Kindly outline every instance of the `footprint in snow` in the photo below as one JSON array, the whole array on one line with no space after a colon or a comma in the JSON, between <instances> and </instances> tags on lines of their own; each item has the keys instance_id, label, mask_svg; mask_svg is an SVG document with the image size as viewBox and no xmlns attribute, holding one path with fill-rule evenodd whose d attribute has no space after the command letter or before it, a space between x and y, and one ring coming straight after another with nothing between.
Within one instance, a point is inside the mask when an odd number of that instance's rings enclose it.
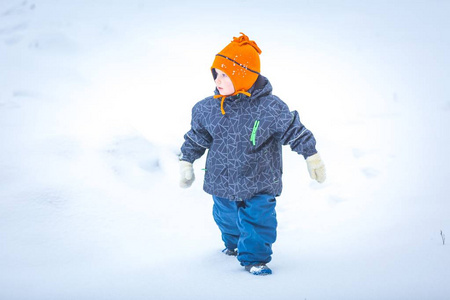
<instances>
[{"instance_id":1,"label":"footprint in snow","mask_svg":"<svg viewBox=\"0 0 450 300\"><path fill-rule=\"evenodd\" d=\"M353 155L356 158L362 158L360 157L364 156L365 152L363 150L356 148L354 148L352 149Z\"/></svg>"},{"instance_id":2,"label":"footprint in snow","mask_svg":"<svg viewBox=\"0 0 450 300\"><path fill-rule=\"evenodd\" d=\"M118 138L111 144L107 147L106 151L109 155L112 166L114 170L118 171L124 168L137 167L148 172L154 172L160 169L160 164L156 148L154 145L144 138L139 136L127 136Z\"/></svg>"},{"instance_id":3,"label":"footprint in snow","mask_svg":"<svg viewBox=\"0 0 450 300\"><path fill-rule=\"evenodd\" d=\"M374 178L378 176L379 175L379 171L375 169L370 167L365 167L367 168L362 168L361 171L367 178Z\"/></svg>"},{"instance_id":4,"label":"footprint in snow","mask_svg":"<svg viewBox=\"0 0 450 300\"><path fill-rule=\"evenodd\" d=\"M331 195L328 200L331 204L335 205L345 202L346 200L338 196L332 195Z\"/></svg>"}]
</instances>

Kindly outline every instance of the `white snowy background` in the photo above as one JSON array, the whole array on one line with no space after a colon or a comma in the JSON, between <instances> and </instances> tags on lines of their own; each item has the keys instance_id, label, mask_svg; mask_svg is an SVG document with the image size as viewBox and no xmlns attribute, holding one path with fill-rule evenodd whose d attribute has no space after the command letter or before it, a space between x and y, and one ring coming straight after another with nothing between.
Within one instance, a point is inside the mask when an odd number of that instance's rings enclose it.
<instances>
[{"instance_id":1,"label":"white snowy background","mask_svg":"<svg viewBox=\"0 0 450 300\"><path fill-rule=\"evenodd\" d=\"M86 1L26 0L0 0L0 299L434 299L450 299L450 240L444 246L442 233L450 237L450 57L450 0L309 1L305 0L177 1L109 0ZM329 176L323 185L310 181L303 158L284 147L284 192L278 199L278 239L273 248L272 276L260 277L247 274L234 258L223 255L220 234L212 218L212 198L202 191L202 159L194 164L197 180L190 190L179 189L177 155L189 125L191 108L196 102L213 93L214 85L209 69L215 54L241 32L250 36L261 48L262 73L271 80L275 93L300 114L302 122L315 134Z\"/></svg>"}]
</instances>

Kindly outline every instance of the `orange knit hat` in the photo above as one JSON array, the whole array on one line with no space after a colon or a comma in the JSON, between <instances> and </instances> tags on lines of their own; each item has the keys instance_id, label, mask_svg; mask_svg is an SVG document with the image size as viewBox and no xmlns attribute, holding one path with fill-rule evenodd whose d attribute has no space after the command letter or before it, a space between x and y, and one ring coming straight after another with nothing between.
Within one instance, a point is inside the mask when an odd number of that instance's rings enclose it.
<instances>
[{"instance_id":1,"label":"orange knit hat","mask_svg":"<svg viewBox=\"0 0 450 300\"><path fill-rule=\"evenodd\" d=\"M217 54L211 68L214 75L214 69L217 68L226 73L233 83L235 90L235 94L248 91L256 81L260 72L260 61L259 54L261 54L261 50L254 41L249 40L248 36L247 36L241 32L241 36L237 38L235 36L233 39L224 49Z\"/></svg>"}]
</instances>

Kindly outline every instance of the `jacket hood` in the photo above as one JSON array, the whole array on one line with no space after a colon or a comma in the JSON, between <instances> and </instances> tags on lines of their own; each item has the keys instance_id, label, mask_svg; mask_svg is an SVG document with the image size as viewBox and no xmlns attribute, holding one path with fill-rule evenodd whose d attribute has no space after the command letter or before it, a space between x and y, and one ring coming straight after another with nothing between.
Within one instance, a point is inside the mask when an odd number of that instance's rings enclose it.
<instances>
[{"instance_id":1,"label":"jacket hood","mask_svg":"<svg viewBox=\"0 0 450 300\"><path fill-rule=\"evenodd\" d=\"M251 95L251 97L260 97L264 96L269 95L272 93L272 86L267 78L259 74L258 78L253 86L248 91Z\"/></svg>"}]
</instances>

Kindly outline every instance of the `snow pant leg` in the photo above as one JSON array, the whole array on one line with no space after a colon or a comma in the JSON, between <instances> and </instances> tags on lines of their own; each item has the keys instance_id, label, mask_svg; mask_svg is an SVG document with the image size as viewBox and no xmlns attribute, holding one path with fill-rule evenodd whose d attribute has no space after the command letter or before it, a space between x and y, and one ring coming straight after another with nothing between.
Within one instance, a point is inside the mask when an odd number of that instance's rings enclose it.
<instances>
[{"instance_id":1,"label":"snow pant leg","mask_svg":"<svg viewBox=\"0 0 450 300\"><path fill-rule=\"evenodd\" d=\"M220 230L222 234L222 239L225 245L229 249L233 249L237 248L238 238L239 240L240 232L238 226L237 227L238 211L237 202L233 201L223 198L213 196L214 203L213 210L213 215L214 219Z\"/></svg>"},{"instance_id":2,"label":"snow pant leg","mask_svg":"<svg viewBox=\"0 0 450 300\"><path fill-rule=\"evenodd\" d=\"M275 207L276 203L275 197L271 195L257 195L249 200L245 200L243 204L239 205L238 214L238 225L241 235L238 244L238 259L243 266L260 263L267 263L271 261L272 249L272 245L276 239L276 231L277 223Z\"/></svg>"}]
</instances>

